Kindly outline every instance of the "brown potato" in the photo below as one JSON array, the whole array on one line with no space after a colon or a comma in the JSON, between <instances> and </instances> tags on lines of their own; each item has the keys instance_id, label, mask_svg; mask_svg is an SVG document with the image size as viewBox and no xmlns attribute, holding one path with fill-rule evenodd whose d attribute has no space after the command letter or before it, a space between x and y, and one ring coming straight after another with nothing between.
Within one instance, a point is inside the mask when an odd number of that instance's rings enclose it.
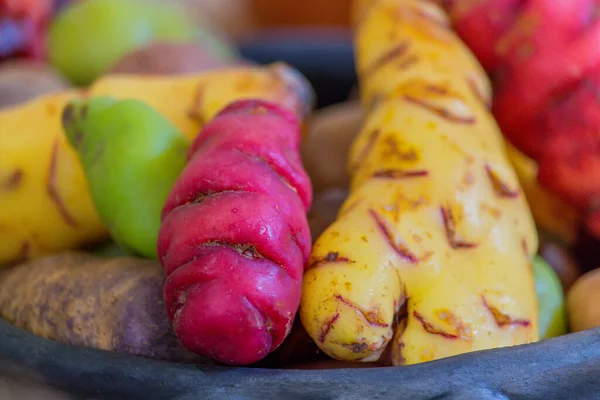
<instances>
[{"instance_id":1,"label":"brown potato","mask_svg":"<svg viewBox=\"0 0 600 400\"><path fill-rule=\"evenodd\" d=\"M215 56L202 42L188 43L162 42L155 42L137 49L129 53L122 58L110 69L109 73L145 75L185 75L226 66L231 62Z\"/></svg>"},{"instance_id":2,"label":"brown potato","mask_svg":"<svg viewBox=\"0 0 600 400\"><path fill-rule=\"evenodd\" d=\"M129 257L106 258L83 253L63 253L20 265L4 273L0 280L0 316L19 327L46 338L76 345L114 351L158 359L176 361L190 361L199 359L180 346L168 320L162 296L164 274L159 262Z\"/></svg>"},{"instance_id":3,"label":"brown potato","mask_svg":"<svg viewBox=\"0 0 600 400\"><path fill-rule=\"evenodd\" d=\"M0 64L0 108L11 107L29 100L40 95L60 91L69 87L69 85L51 66L38 62L19 60L5 61Z\"/></svg>"},{"instance_id":4,"label":"brown potato","mask_svg":"<svg viewBox=\"0 0 600 400\"><path fill-rule=\"evenodd\" d=\"M356 101L342 103L326 107L316 112L310 121L309 130L302 147L302 158L306 169L311 179L315 194L328 188L342 188L347 187L349 182L348 169L348 154L353 140L358 133L362 124L363 116L360 104Z\"/></svg>"},{"instance_id":5,"label":"brown potato","mask_svg":"<svg viewBox=\"0 0 600 400\"><path fill-rule=\"evenodd\" d=\"M600 326L600 268L587 273L578 279L568 292L567 299L567 307L571 332L578 332Z\"/></svg>"}]
</instances>

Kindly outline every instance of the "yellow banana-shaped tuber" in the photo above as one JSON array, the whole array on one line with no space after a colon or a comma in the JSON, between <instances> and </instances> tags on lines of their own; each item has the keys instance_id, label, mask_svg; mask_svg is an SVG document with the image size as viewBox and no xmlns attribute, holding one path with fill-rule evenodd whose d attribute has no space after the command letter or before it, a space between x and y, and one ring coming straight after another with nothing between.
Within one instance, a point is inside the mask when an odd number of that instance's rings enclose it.
<instances>
[{"instance_id":1,"label":"yellow banana-shaped tuber","mask_svg":"<svg viewBox=\"0 0 600 400\"><path fill-rule=\"evenodd\" d=\"M0 111L0 265L14 263L33 257L99 240L107 235L88 194L86 181L76 155L64 137L60 123L62 109L68 101L77 96L75 91L41 97L20 106Z\"/></svg>"},{"instance_id":2,"label":"yellow banana-shaped tuber","mask_svg":"<svg viewBox=\"0 0 600 400\"><path fill-rule=\"evenodd\" d=\"M76 96L110 96L118 99L131 98L143 101L156 109L190 139L195 136L206 121L231 102L244 98L255 98L275 101L292 109L302 107L310 102L299 103L297 93L291 86L297 84L296 71L282 63L265 67L234 67L188 76L155 77L127 75L106 77L99 80L84 93L68 92L44 96L20 106L0 111L0 265L10 265L25 259L33 258L105 239L108 233L98 216L91 200L84 174L77 156L65 140L60 120L63 107Z\"/></svg>"},{"instance_id":3,"label":"yellow banana-shaped tuber","mask_svg":"<svg viewBox=\"0 0 600 400\"><path fill-rule=\"evenodd\" d=\"M374 0L356 2L356 60L362 102L367 112L367 119L352 147L350 156L351 190L335 222L316 241L304 278L301 317L305 329L325 353L337 359L351 361L377 361L387 348L394 365L413 364L477 350L538 341L536 295L531 263L539 243L532 216L516 175L507 158L502 136L488 109L491 88L481 67L452 31L443 12L432 3L415 0Z\"/></svg>"},{"instance_id":4,"label":"yellow banana-shaped tuber","mask_svg":"<svg viewBox=\"0 0 600 400\"><path fill-rule=\"evenodd\" d=\"M298 109L311 102L299 103L297 93L291 85L297 85L296 70L282 63L277 63L264 67L230 67L188 76L152 76L114 75L97 81L90 90L91 96L110 96L117 99L132 98L141 100L158 111L191 140L196 136L205 122L211 119L223 108L234 101L247 98L270 100L290 109ZM304 96L312 96L312 93L300 93ZM305 114L310 110L297 110Z\"/></svg>"}]
</instances>

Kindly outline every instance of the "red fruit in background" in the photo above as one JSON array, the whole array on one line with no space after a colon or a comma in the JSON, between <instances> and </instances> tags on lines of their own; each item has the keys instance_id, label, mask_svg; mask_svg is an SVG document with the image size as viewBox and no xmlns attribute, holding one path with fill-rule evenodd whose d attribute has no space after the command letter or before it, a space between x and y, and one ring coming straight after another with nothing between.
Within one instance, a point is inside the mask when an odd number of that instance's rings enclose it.
<instances>
[{"instance_id":1,"label":"red fruit in background","mask_svg":"<svg viewBox=\"0 0 600 400\"><path fill-rule=\"evenodd\" d=\"M496 44L504 32L515 20L520 7L527 1L525 0L451 0L444 3L448 10L456 31L477 57L484 68L489 71L494 70L497 64Z\"/></svg>"},{"instance_id":2,"label":"red fruit in background","mask_svg":"<svg viewBox=\"0 0 600 400\"><path fill-rule=\"evenodd\" d=\"M499 63L497 67L501 75L494 82L494 99L493 112L505 136L524 153L536 159L541 157L548 140L557 133L549 130L547 119L552 117L556 103L568 98L587 74L600 67L600 23L589 21L594 5L594 0L530 0L515 22L505 33L496 45Z\"/></svg>"},{"instance_id":3,"label":"red fruit in background","mask_svg":"<svg viewBox=\"0 0 600 400\"><path fill-rule=\"evenodd\" d=\"M552 107L545 120L544 128L553 134L543 144L543 151L538 158L539 166L539 180L544 186L557 193L573 204L581 205L584 211L590 211L600 198L600 105L598 96L600 92L600 73L588 76L561 102Z\"/></svg>"},{"instance_id":4,"label":"red fruit in background","mask_svg":"<svg viewBox=\"0 0 600 400\"><path fill-rule=\"evenodd\" d=\"M0 10L3 15L11 17L15 19L22 20L26 19L35 22L47 20L51 14L54 7L54 0L0 0Z\"/></svg>"},{"instance_id":5,"label":"red fruit in background","mask_svg":"<svg viewBox=\"0 0 600 400\"><path fill-rule=\"evenodd\" d=\"M445 5L453 19L456 30L491 75L494 86L493 113L506 138L521 151L539 162L539 180L547 188L574 205L585 214L590 215L586 222L587 229L600 239L600 19L600 0L449 0Z\"/></svg>"}]
</instances>

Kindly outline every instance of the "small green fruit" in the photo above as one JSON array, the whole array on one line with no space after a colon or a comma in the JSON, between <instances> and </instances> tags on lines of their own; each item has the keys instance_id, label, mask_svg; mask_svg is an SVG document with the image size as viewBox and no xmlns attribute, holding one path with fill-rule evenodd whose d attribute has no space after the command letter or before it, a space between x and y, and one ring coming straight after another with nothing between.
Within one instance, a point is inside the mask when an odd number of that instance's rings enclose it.
<instances>
[{"instance_id":1,"label":"small green fruit","mask_svg":"<svg viewBox=\"0 0 600 400\"><path fill-rule=\"evenodd\" d=\"M114 241L127 251L131 250L147 258L157 259L157 242L162 208L172 187L185 165L189 142L173 125L154 109L142 102L135 100L117 100L106 97L97 97L84 100L73 101L63 110L63 128L70 143L77 152L87 180L92 200L101 218L108 228Z\"/></svg>"},{"instance_id":2,"label":"small green fruit","mask_svg":"<svg viewBox=\"0 0 600 400\"><path fill-rule=\"evenodd\" d=\"M561 282L552 267L540 256L536 256L533 263L536 286L536 291L538 300L539 318L539 330L540 340L548 339L554 337L567 334L567 322L566 307Z\"/></svg>"}]
</instances>

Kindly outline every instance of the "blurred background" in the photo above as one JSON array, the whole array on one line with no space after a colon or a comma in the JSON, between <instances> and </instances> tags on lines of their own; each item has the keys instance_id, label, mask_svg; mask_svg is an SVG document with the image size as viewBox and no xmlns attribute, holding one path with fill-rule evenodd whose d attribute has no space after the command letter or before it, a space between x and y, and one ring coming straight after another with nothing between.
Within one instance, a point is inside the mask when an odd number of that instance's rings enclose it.
<instances>
[{"instance_id":1,"label":"blurred background","mask_svg":"<svg viewBox=\"0 0 600 400\"><path fill-rule=\"evenodd\" d=\"M62 89L66 86L86 86L101 75L111 72L143 74L164 74L191 73L229 64L253 62L264 64L276 61L286 61L304 73L319 90L319 107L345 100L352 90L354 74L349 28L350 0L307 1L277 0L0 0L0 68L0 107L15 104L39 94Z\"/></svg>"}]
</instances>

